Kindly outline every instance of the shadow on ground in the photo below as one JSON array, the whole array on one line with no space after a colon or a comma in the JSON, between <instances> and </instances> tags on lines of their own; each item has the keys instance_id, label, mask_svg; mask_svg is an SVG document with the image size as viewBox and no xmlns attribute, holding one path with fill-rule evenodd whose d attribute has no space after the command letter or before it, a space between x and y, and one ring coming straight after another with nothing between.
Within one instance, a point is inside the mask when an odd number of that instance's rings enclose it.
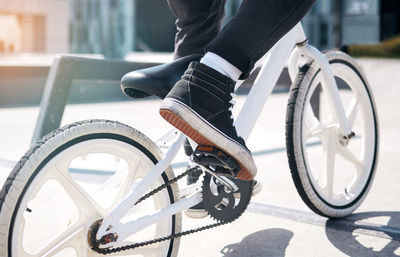
<instances>
[{"instance_id":1,"label":"shadow on ground","mask_svg":"<svg viewBox=\"0 0 400 257\"><path fill-rule=\"evenodd\" d=\"M245 237L241 242L225 246L221 251L223 257L241 257L245 256L250 257L278 257L285 256L285 252L288 245L294 234L291 231L283 229L279 229L268 229L259 231L251 234Z\"/></svg>"},{"instance_id":2,"label":"shadow on ground","mask_svg":"<svg viewBox=\"0 0 400 257\"><path fill-rule=\"evenodd\" d=\"M387 257L392 256L400 256L400 212L367 212L352 215L344 219L331 219L326 222L326 234L331 243L338 249L349 256L359 256L368 257L383 256ZM366 240L362 237L373 237L384 238L387 240ZM377 225L376 220L388 220L387 225Z\"/></svg>"}]
</instances>

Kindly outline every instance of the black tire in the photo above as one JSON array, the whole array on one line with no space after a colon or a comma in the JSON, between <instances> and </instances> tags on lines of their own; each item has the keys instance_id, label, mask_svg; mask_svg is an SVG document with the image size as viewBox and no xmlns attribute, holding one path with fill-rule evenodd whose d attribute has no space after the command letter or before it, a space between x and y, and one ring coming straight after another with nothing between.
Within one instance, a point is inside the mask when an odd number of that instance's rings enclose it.
<instances>
[{"instance_id":1,"label":"black tire","mask_svg":"<svg viewBox=\"0 0 400 257\"><path fill-rule=\"evenodd\" d=\"M330 64L338 70L348 71L351 76L356 77L360 84L354 85L350 85L347 89L355 90L357 86L360 93L363 92L363 101L366 111L370 116L369 127L371 127L369 131L370 136L368 140L370 148L368 162L365 176L357 187L357 192L353 195L347 196L347 187L342 194L349 199L337 200L325 196L321 186L318 181L313 172L321 172L311 170L310 158L306 148L307 142L303 129L306 125L305 117L306 103L312 96L319 86L315 86L318 82L317 80L320 70L315 63L309 63L300 68L298 75L291 88L287 109L286 120L286 143L288 160L293 181L298 192L305 204L317 214L328 217L343 217L352 213L362 202L366 196L371 186L375 173L377 163L379 142L378 123L377 113L375 109L375 103L368 83L357 64L350 56L338 51L332 51L324 53ZM341 79L341 73L334 71L335 79ZM329 180L327 175L325 181ZM313 90L309 89L313 86ZM314 115L316 113L313 108Z\"/></svg>"},{"instance_id":2,"label":"black tire","mask_svg":"<svg viewBox=\"0 0 400 257\"><path fill-rule=\"evenodd\" d=\"M12 250L14 245L22 244L22 242L13 242L13 233L19 229L16 225L20 223L27 211L32 212L24 203L24 197L33 190L29 187L35 187L35 181L39 180L43 175L41 173L48 163L58 156L64 151L79 144L96 140L107 140L110 142L118 142L141 153L147 158L146 162L156 164L162 155L158 147L148 138L138 131L126 125L117 122L104 120L91 120L89 121L77 122L59 129L46 136L42 139L23 156L12 171L4 185L0 193L0 233L2 241L0 245L0 256L15 257L19 257ZM175 239L165 243L167 245L163 251L163 256L176 256L179 248L179 239ZM172 203L180 198L177 185L173 184L165 190L165 198L167 202ZM181 214L177 214L172 216L168 224L171 224L170 231L174 233L180 232L181 226ZM166 182L174 176L172 170L169 166L162 174L160 181ZM88 217L88 222L92 222L99 217ZM87 244L86 238L84 238L82 244L83 245ZM77 251L75 256L81 256Z\"/></svg>"}]
</instances>

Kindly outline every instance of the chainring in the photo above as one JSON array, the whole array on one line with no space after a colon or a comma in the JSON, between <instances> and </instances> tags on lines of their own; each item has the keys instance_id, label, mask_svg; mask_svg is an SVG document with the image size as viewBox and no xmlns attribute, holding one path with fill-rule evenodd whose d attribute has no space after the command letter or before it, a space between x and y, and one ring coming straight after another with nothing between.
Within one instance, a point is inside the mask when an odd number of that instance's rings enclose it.
<instances>
[{"instance_id":1,"label":"chainring","mask_svg":"<svg viewBox=\"0 0 400 257\"><path fill-rule=\"evenodd\" d=\"M229 192L223 184L216 178L206 172L203 179L202 190L204 207L208 213L211 217L218 221L225 222L229 222L233 221L242 215L242 214L246 209L250 201L253 187L252 188L253 181L245 181L232 178L228 178L237 186L238 190ZM241 195L235 199L235 196Z\"/></svg>"}]
</instances>

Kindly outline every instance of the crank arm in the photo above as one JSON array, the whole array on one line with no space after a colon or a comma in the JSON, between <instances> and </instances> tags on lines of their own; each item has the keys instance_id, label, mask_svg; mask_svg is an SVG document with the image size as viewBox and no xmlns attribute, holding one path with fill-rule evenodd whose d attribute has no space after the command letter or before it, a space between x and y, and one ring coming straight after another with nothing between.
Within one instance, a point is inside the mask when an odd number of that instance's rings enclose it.
<instances>
[{"instance_id":1,"label":"crank arm","mask_svg":"<svg viewBox=\"0 0 400 257\"><path fill-rule=\"evenodd\" d=\"M212 176L214 177L218 180L228 189L233 192L238 190L237 186L231 180L225 176L221 176L215 173L215 172L208 168L199 164L198 164L203 170L207 172Z\"/></svg>"},{"instance_id":2,"label":"crank arm","mask_svg":"<svg viewBox=\"0 0 400 257\"><path fill-rule=\"evenodd\" d=\"M179 188L180 194L180 198L184 198L188 197L193 194L197 191L198 191L198 188L201 188L202 184L203 183L199 181L193 184L187 185L185 187Z\"/></svg>"}]
</instances>

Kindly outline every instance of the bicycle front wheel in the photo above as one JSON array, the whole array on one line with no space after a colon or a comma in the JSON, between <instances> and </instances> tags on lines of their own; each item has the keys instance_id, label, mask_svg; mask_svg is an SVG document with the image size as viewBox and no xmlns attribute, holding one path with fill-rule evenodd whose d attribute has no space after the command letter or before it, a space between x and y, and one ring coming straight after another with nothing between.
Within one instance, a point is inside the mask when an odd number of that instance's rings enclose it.
<instances>
[{"instance_id":1,"label":"bicycle front wheel","mask_svg":"<svg viewBox=\"0 0 400 257\"><path fill-rule=\"evenodd\" d=\"M51 133L36 144L18 163L4 185L0 195L0 231L3 242L0 246L0 256L15 257L51 256L76 257L100 256L91 249L88 239L91 227L95 222L105 216L129 194L161 157L161 153L154 143L138 131L120 123L103 120L91 120L72 124ZM151 213L171 204L178 200L179 194L177 185L172 184L163 190L135 206L122 218L121 222L127 222ZM181 222L181 214L166 218L126 239L123 245L149 240L180 232ZM145 256L162 257L176 256L180 240L168 240L143 247L113 254L113 256ZM169 167L154 183L149 191L173 178L173 171Z\"/></svg>"},{"instance_id":2,"label":"bicycle front wheel","mask_svg":"<svg viewBox=\"0 0 400 257\"><path fill-rule=\"evenodd\" d=\"M312 63L302 67L290 91L286 122L286 139L288 159L294 183L299 194L308 207L318 214L329 217L343 217L349 215L361 204L369 190L375 174L378 152L378 120L373 97L367 81L353 59L344 53L336 51L332 51L325 54L332 68L339 90L339 94L344 106L345 112L355 134L349 141L343 140L340 135L338 122L328 103L327 95L321 86L323 82L321 71L317 65Z\"/></svg>"}]
</instances>

